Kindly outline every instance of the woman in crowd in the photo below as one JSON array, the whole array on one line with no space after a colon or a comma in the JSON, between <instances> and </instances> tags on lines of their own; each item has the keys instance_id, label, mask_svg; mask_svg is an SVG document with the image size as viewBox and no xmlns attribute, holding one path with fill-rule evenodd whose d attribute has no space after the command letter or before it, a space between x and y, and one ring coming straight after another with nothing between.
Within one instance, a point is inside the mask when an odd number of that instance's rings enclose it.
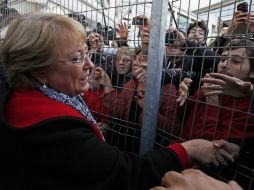
<instances>
[{"instance_id":1,"label":"woman in crowd","mask_svg":"<svg viewBox=\"0 0 254 190\"><path fill-rule=\"evenodd\" d=\"M122 152L106 143L93 118L80 94L88 88L88 80L93 64L88 57L84 44L86 37L83 26L75 20L64 16L51 14L30 14L24 15L13 21L8 30L2 45L1 53L6 71L7 83L2 84L0 88L0 153L1 157L0 168L1 182L0 189L73 189L104 189L146 189L160 184L161 178L166 171L172 170L181 171L190 160L204 164L226 164L226 161L233 161L232 150L232 144L228 143L224 146L216 147L214 143L206 140L193 140L179 144L175 144L141 156L126 152Z\"/></svg>"}]
</instances>

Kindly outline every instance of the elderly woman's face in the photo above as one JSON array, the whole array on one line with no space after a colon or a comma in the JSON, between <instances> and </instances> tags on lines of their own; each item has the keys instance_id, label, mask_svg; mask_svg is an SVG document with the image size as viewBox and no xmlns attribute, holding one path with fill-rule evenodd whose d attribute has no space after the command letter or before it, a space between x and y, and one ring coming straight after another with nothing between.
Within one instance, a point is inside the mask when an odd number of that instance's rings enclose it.
<instances>
[{"instance_id":1,"label":"elderly woman's face","mask_svg":"<svg viewBox=\"0 0 254 190\"><path fill-rule=\"evenodd\" d=\"M117 58L116 63L116 67L118 74L122 75L127 74L131 71L132 63L132 57L127 55L118 55Z\"/></svg>"},{"instance_id":2,"label":"elderly woman's face","mask_svg":"<svg viewBox=\"0 0 254 190\"><path fill-rule=\"evenodd\" d=\"M89 76L91 71L93 67L93 64L87 55L86 49L83 44L69 40L65 40L59 48L58 53L55 53L54 61L51 65L48 72L46 74L46 84L50 87L58 91L66 94L70 96L74 96L79 94L87 90L89 86L88 81Z\"/></svg>"}]
</instances>

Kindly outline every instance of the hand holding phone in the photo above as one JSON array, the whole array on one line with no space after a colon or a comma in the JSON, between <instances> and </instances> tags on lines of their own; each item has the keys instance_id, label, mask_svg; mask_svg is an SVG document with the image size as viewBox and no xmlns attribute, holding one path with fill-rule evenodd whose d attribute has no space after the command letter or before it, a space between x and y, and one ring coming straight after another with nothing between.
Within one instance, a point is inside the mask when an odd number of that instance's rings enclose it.
<instances>
[{"instance_id":1,"label":"hand holding phone","mask_svg":"<svg viewBox=\"0 0 254 190\"><path fill-rule=\"evenodd\" d=\"M248 31L248 27L246 21L246 15L248 11L248 3L246 2L242 2L237 5L237 11L239 12L236 12L234 20L234 24L237 24L236 28L234 29L233 34L246 34Z\"/></svg>"},{"instance_id":2,"label":"hand holding phone","mask_svg":"<svg viewBox=\"0 0 254 190\"><path fill-rule=\"evenodd\" d=\"M144 26L146 23L146 18L142 17L134 17L132 21L132 25Z\"/></svg>"}]
</instances>

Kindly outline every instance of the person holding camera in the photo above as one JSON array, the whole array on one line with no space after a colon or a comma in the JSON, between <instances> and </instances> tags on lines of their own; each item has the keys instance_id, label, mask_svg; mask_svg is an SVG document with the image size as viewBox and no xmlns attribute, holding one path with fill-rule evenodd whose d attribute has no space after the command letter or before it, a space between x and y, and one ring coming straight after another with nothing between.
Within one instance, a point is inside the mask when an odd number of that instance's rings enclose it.
<instances>
[{"instance_id":1,"label":"person holding camera","mask_svg":"<svg viewBox=\"0 0 254 190\"><path fill-rule=\"evenodd\" d=\"M249 11L248 3L246 2L242 2L237 5L237 9L233 16L232 20L228 28L225 33L221 36L217 37L212 45L213 51L217 52L215 53L221 54L223 50L223 48L227 42L229 40L235 38L246 38L252 41L254 41L254 13Z\"/></svg>"}]
</instances>

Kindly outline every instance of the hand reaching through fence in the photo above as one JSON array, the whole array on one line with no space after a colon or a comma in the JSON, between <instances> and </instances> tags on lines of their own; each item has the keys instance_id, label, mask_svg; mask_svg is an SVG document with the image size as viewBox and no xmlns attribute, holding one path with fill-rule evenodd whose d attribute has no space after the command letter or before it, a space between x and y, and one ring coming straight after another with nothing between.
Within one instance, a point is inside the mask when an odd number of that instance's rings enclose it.
<instances>
[{"instance_id":1,"label":"hand reaching through fence","mask_svg":"<svg viewBox=\"0 0 254 190\"><path fill-rule=\"evenodd\" d=\"M242 81L241 79L234 77L229 76L224 74L216 73L210 73L210 76L213 78L202 78L202 82L208 83L211 85L202 86L202 89L206 91L205 94L206 96L221 95L229 95L235 97L241 97L252 96L253 90L253 85L249 82Z\"/></svg>"},{"instance_id":2,"label":"hand reaching through fence","mask_svg":"<svg viewBox=\"0 0 254 190\"><path fill-rule=\"evenodd\" d=\"M178 94L178 98L176 100L177 103L179 103L179 106L183 106L188 96L188 93L190 85L192 82L192 80L188 78L185 78L181 83L179 86Z\"/></svg>"},{"instance_id":3,"label":"hand reaching through fence","mask_svg":"<svg viewBox=\"0 0 254 190\"><path fill-rule=\"evenodd\" d=\"M123 23L119 23L117 28L117 32L119 35L121 40L127 40L128 34L128 28L126 22L121 22Z\"/></svg>"},{"instance_id":4,"label":"hand reaching through fence","mask_svg":"<svg viewBox=\"0 0 254 190\"><path fill-rule=\"evenodd\" d=\"M105 93L107 93L113 90L112 84L110 79L106 72L100 67L96 67L94 73L94 80L98 83L103 86L104 92Z\"/></svg>"},{"instance_id":5,"label":"hand reaching through fence","mask_svg":"<svg viewBox=\"0 0 254 190\"><path fill-rule=\"evenodd\" d=\"M203 88L203 91L205 95L206 102L213 105L219 105L219 96L217 95L216 94L207 96L206 94L210 92L208 89ZM204 82L203 85L204 87L208 87L212 85L209 83ZM210 74L208 73L207 73L204 78L212 79L210 78L212 78Z\"/></svg>"},{"instance_id":6,"label":"hand reaching through fence","mask_svg":"<svg viewBox=\"0 0 254 190\"><path fill-rule=\"evenodd\" d=\"M180 173L172 171L168 172L163 176L162 181L162 185L164 186L156 187L155 187L150 190L205 190L203 189L210 190L215 190L213 189L222 190L242 190L242 189L235 181L231 181L228 183L223 182L213 178L207 175L201 171L200 170L192 169L186 169Z\"/></svg>"},{"instance_id":7,"label":"hand reaching through fence","mask_svg":"<svg viewBox=\"0 0 254 190\"><path fill-rule=\"evenodd\" d=\"M234 162L239 156L240 151L240 147L237 144L231 143L225 140L221 139L222 140L217 140L213 141L214 145L218 150L221 154L229 160L232 158L234 159L230 161Z\"/></svg>"},{"instance_id":8,"label":"hand reaching through fence","mask_svg":"<svg viewBox=\"0 0 254 190\"><path fill-rule=\"evenodd\" d=\"M219 147L214 145L214 143L210 141L202 139L195 139L181 143L188 153L189 159L191 162L196 163L203 165L211 165L216 167L220 165L220 164L225 165L227 165L230 161L230 163L234 162L236 154L231 151L231 148L229 149L226 148L230 147L234 145L225 145L230 142L225 142L225 144L224 145Z\"/></svg>"}]
</instances>

